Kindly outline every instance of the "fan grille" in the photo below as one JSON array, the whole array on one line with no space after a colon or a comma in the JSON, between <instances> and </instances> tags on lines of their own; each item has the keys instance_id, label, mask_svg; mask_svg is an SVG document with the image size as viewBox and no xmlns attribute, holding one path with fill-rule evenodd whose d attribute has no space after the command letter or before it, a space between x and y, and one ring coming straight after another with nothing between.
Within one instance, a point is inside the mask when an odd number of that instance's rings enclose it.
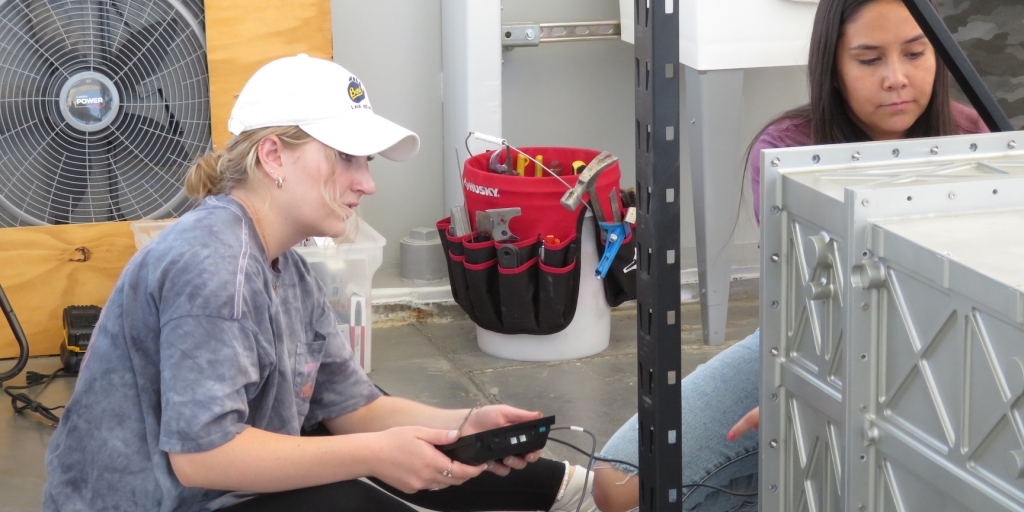
<instances>
[{"instance_id":1,"label":"fan grille","mask_svg":"<svg viewBox=\"0 0 1024 512\"><path fill-rule=\"evenodd\" d=\"M78 223L164 217L178 214L190 207L181 186L191 161L211 147L209 93L202 6L199 0L0 0L0 226Z\"/></svg>"}]
</instances>

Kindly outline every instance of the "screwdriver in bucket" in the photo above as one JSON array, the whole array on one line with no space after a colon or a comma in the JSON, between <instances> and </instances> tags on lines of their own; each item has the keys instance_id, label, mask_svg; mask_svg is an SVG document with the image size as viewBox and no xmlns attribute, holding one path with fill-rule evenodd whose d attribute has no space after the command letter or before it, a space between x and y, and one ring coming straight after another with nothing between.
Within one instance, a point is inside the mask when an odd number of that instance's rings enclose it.
<instances>
[{"instance_id":1,"label":"screwdriver in bucket","mask_svg":"<svg viewBox=\"0 0 1024 512\"><path fill-rule=\"evenodd\" d=\"M567 183L564 179L555 172L533 158L514 147L508 144L507 140L478 132L471 132L467 138L471 137L477 140L494 144L507 148L510 148L516 151L527 159L534 162L535 165L539 165L543 170L560 181L567 189L572 189L573 187Z\"/></svg>"}]
</instances>

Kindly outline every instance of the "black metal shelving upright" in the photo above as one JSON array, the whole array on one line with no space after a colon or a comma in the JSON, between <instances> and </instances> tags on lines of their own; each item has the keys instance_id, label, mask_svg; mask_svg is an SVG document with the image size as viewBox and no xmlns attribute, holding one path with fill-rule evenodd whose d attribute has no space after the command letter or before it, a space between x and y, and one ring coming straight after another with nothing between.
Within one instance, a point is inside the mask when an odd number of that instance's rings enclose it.
<instances>
[{"instance_id":1,"label":"black metal shelving upright","mask_svg":"<svg viewBox=\"0 0 1024 512\"><path fill-rule=\"evenodd\" d=\"M681 334L678 323L680 312L680 233L679 178L680 158L679 131L680 96L678 0L634 0L636 166L638 206L636 232L638 242L637 311L640 511L682 511L682 488L680 370L680 352Z\"/></svg>"},{"instance_id":2,"label":"black metal shelving upright","mask_svg":"<svg viewBox=\"0 0 1024 512\"><path fill-rule=\"evenodd\" d=\"M1009 119L983 81L981 77L929 0L904 0L904 3L921 28L972 105L992 132L1015 130Z\"/></svg>"}]
</instances>

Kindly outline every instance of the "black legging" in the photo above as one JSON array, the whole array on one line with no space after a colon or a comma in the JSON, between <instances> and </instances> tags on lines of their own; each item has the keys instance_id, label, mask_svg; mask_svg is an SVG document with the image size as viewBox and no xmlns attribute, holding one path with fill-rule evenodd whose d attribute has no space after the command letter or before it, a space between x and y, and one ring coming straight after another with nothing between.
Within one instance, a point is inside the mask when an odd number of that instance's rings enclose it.
<instances>
[{"instance_id":1,"label":"black legging","mask_svg":"<svg viewBox=\"0 0 1024 512\"><path fill-rule=\"evenodd\" d=\"M564 463L542 458L521 470L514 470L505 478L486 472L458 486L452 486L436 491L422 491L412 494L406 494L376 479L370 479L387 492L382 491L363 481L354 480L283 492L263 494L222 510L226 512L268 512L300 510L307 512L408 512L414 509L399 501L396 497L427 509L449 512L502 510L509 511L526 510L530 511L547 510L553 505L565 471Z\"/></svg>"}]
</instances>

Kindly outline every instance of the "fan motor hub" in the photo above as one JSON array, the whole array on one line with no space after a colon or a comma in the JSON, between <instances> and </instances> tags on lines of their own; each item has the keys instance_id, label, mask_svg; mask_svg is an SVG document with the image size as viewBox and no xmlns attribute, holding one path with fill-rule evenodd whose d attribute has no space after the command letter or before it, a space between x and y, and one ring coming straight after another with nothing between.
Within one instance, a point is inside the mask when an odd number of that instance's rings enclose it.
<instances>
[{"instance_id":1,"label":"fan motor hub","mask_svg":"<svg viewBox=\"0 0 1024 512\"><path fill-rule=\"evenodd\" d=\"M90 71L83 71L70 76L62 87L60 95L60 108L62 116L67 123L76 129L87 132L95 132L103 129L110 125L116 117L120 104L120 100L118 92L112 81L101 73Z\"/></svg>"}]
</instances>

